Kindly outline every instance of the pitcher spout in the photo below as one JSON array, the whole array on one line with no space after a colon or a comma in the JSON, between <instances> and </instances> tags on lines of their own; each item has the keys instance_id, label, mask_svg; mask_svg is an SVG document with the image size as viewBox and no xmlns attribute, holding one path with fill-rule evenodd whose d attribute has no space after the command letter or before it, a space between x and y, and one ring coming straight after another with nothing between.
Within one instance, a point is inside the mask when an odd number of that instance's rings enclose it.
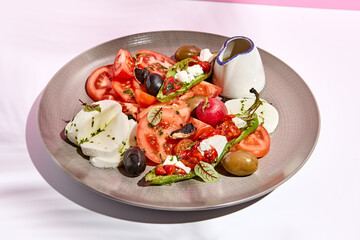
<instances>
[{"instance_id":1,"label":"pitcher spout","mask_svg":"<svg viewBox=\"0 0 360 240\"><path fill-rule=\"evenodd\" d=\"M220 65L224 65L226 64L240 55L244 55L249 53L253 50L255 45L254 44L252 40L246 37L240 36L236 36L230 38L225 42L216 59L217 63Z\"/></svg>"}]
</instances>

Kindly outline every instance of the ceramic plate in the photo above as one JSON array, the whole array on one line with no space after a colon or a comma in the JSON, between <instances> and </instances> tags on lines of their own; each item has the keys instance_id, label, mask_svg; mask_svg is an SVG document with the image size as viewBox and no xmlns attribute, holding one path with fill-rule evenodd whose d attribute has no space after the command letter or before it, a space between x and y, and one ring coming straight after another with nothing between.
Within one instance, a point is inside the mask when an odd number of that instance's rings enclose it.
<instances>
[{"instance_id":1,"label":"ceramic plate","mask_svg":"<svg viewBox=\"0 0 360 240\"><path fill-rule=\"evenodd\" d=\"M134 178L127 177L122 173L122 169L99 169L92 166L76 147L65 141L64 128L67 122L72 119L82 107L79 103L79 99L85 102L91 102L85 91L85 83L87 78L93 70L101 66L113 63L117 51L121 48L129 50L132 55L139 49L148 49L172 56L178 47L184 45L195 45L201 48L207 48L216 53L228 37L200 32L167 31L136 34L116 39L102 44L88 50L73 59L56 73L44 90L39 104L38 115L38 125L41 137L47 149L54 160L60 166L71 176L84 185L105 196L132 205L161 210L183 211L212 209L235 205L249 201L269 193L292 176L300 169L310 156L316 144L319 135L320 121L319 113L316 101L309 88L297 73L284 63L264 50L259 49L264 66L266 77L266 87L261 93L261 97L272 103L277 109L279 113L279 124L275 132L271 134L271 149L268 155L259 160L259 169L253 175L246 177L232 177L223 173L217 183L205 183L197 178L176 183L169 186L143 186L139 183L144 176L152 167L148 167L141 176Z\"/></svg>"}]
</instances>

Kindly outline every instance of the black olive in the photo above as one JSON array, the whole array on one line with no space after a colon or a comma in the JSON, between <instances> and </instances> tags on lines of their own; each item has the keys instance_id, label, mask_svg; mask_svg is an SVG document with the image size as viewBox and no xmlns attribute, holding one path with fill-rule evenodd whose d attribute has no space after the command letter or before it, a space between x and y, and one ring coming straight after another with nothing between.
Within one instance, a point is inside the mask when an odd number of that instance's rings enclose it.
<instances>
[{"instance_id":1,"label":"black olive","mask_svg":"<svg viewBox=\"0 0 360 240\"><path fill-rule=\"evenodd\" d=\"M147 76L151 73L147 71L140 68L135 68L134 71L135 78L141 83L144 84L145 81Z\"/></svg>"},{"instance_id":2,"label":"black olive","mask_svg":"<svg viewBox=\"0 0 360 240\"><path fill-rule=\"evenodd\" d=\"M130 176L138 176L145 170L146 166L146 158L143 151L138 147L131 147L127 150L126 150L123 156L123 164L125 169Z\"/></svg>"},{"instance_id":3,"label":"black olive","mask_svg":"<svg viewBox=\"0 0 360 240\"><path fill-rule=\"evenodd\" d=\"M148 75L145 81L145 86L148 93L153 96L156 96L160 89L164 81L160 74L154 73L152 73Z\"/></svg>"}]
</instances>

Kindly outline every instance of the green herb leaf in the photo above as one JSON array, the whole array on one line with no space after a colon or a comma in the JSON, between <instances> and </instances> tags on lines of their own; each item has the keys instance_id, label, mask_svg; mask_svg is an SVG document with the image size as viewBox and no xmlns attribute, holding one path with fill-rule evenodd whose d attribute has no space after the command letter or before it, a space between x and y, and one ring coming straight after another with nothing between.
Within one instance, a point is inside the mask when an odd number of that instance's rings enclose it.
<instances>
[{"instance_id":1,"label":"green herb leaf","mask_svg":"<svg viewBox=\"0 0 360 240\"><path fill-rule=\"evenodd\" d=\"M215 182L219 180L220 179L220 175L219 174L214 168L211 164L208 163L203 161L199 161L199 163L195 166L194 170L197 176L198 176L201 178L206 182Z\"/></svg>"},{"instance_id":2,"label":"green herb leaf","mask_svg":"<svg viewBox=\"0 0 360 240\"><path fill-rule=\"evenodd\" d=\"M151 124L153 126L157 125L161 120L162 111L162 107L154 107L156 108L152 108L147 115L147 119L150 125Z\"/></svg>"},{"instance_id":3,"label":"green herb leaf","mask_svg":"<svg viewBox=\"0 0 360 240\"><path fill-rule=\"evenodd\" d=\"M84 110L86 112L96 111L101 112L101 109L100 104L93 104L87 105L89 104L82 102L79 98L79 100L82 104L84 107L85 105Z\"/></svg>"}]
</instances>

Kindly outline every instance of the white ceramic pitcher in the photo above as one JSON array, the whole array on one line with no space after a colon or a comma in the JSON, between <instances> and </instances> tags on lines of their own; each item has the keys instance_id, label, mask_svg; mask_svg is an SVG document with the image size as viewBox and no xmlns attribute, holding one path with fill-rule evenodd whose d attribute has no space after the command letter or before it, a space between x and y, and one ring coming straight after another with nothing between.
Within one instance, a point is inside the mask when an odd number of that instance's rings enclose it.
<instances>
[{"instance_id":1,"label":"white ceramic pitcher","mask_svg":"<svg viewBox=\"0 0 360 240\"><path fill-rule=\"evenodd\" d=\"M262 91L265 85L265 73L260 55L252 40L246 37L238 36L227 39L216 58L213 75L213 83L223 89L221 94L223 97L232 98L252 97L255 96L248 91L252 88L255 88L258 92Z\"/></svg>"}]
</instances>

